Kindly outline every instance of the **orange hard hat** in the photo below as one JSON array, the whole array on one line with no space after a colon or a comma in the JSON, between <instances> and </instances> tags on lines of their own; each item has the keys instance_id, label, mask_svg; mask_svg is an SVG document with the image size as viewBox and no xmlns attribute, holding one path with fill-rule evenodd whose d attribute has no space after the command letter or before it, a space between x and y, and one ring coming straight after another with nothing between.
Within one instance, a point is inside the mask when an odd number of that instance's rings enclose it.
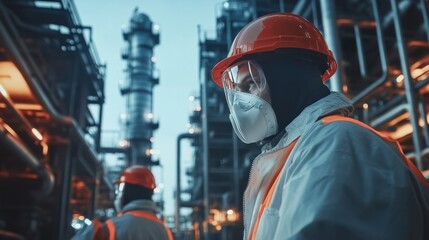
<instances>
[{"instance_id":1,"label":"orange hard hat","mask_svg":"<svg viewBox=\"0 0 429 240\"><path fill-rule=\"evenodd\" d=\"M156 186L155 183L155 179L152 173L148 168L141 166L136 165L128 168L124 170L124 171L120 178L115 182L116 184L123 183L133 184L145 187L153 190Z\"/></svg>"},{"instance_id":2,"label":"orange hard hat","mask_svg":"<svg viewBox=\"0 0 429 240\"><path fill-rule=\"evenodd\" d=\"M288 13L277 13L265 15L259 18L246 25L236 36L227 57L216 64L212 71L212 77L216 84L222 87L222 73L233 63L237 60L246 56L257 53L270 52L275 50L285 48L295 48L313 51L327 55L327 60L328 68L322 76L323 81L328 79L336 72L337 65L332 53L329 49L321 33L311 22L300 16Z\"/></svg>"}]
</instances>

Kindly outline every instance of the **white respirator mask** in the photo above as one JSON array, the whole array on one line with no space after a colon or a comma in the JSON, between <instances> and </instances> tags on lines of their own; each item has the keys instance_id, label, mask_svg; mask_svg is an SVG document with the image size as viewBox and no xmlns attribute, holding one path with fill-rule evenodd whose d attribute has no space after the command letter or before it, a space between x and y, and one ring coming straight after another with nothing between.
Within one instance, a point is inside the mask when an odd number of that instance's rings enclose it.
<instances>
[{"instance_id":1,"label":"white respirator mask","mask_svg":"<svg viewBox=\"0 0 429 240\"><path fill-rule=\"evenodd\" d=\"M267 137L271 136L277 133L278 127L276 116L272 107L266 100L270 98L265 76L261 67L255 61L247 60L237 63L226 69L222 76L223 84L227 102L230 112L230 120L234 130L237 135L243 142L248 144L260 141Z\"/></svg>"}]
</instances>

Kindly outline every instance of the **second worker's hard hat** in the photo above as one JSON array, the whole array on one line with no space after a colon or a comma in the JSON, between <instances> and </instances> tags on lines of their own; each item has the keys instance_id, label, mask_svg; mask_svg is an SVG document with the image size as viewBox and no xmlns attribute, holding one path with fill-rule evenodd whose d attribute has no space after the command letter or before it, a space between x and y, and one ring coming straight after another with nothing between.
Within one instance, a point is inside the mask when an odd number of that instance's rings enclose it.
<instances>
[{"instance_id":1,"label":"second worker's hard hat","mask_svg":"<svg viewBox=\"0 0 429 240\"><path fill-rule=\"evenodd\" d=\"M154 190L156 186L155 182L155 179L152 173L148 168L141 166L136 165L128 168L124 170L124 171L120 178L114 183L118 184L122 183L133 184L137 185L150 189Z\"/></svg>"}]
</instances>

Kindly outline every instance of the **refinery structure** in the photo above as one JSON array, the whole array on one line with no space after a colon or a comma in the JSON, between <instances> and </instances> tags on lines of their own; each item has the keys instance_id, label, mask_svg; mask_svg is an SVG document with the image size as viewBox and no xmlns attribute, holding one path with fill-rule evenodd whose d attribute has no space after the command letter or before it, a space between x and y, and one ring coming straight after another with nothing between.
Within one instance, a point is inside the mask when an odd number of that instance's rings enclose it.
<instances>
[{"instance_id":1,"label":"refinery structure","mask_svg":"<svg viewBox=\"0 0 429 240\"><path fill-rule=\"evenodd\" d=\"M161 48L159 26L153 23L145 9L130 9L131 17L122 32L124 47L116 50L126 64L119 90L125 101L123 114L116 116L120 121L117 132L103 132L101 126L104 112L106 65L100 60L92 40L93 29L82 22L72 0L33 1L29 0L0 0L0 239L69 239L83 224L89 224L94 217L113 217L114 182L126 166L141 165L154 169L161 165L152 146L159 122L154 113L153 89L159 82L159 73L155 64L154 47ZM237 137L230 124L224 93L211 79L211 69L220 60L226 57L234 37L246 24L262 15L278 12L291 12L305 17L321 30L338 63L337 73L327 83L331 90L341 92L351 99L355 108L355 117L387 135L399 141L405 153L427 177L429 166L429 124L428 120L429 66L429 20L428 3L424 0L253 0L220 1L216 6L216 20L215 33L208 29L199 29L199 80L198 93L190 98L194 107L189 119L190 127L177 137L177 173L175 186L174 213L164 213L163 198L157 199L160 216L171 229L176 239L196 239L213 240L242 239L243 225L242 221L243 197L253 159L260 151L259 146L243 144ZM183 161L180 156L182 140L191 142L193 167L185 169L186 176L179 175Z\"/></svg>"}]
</instances>

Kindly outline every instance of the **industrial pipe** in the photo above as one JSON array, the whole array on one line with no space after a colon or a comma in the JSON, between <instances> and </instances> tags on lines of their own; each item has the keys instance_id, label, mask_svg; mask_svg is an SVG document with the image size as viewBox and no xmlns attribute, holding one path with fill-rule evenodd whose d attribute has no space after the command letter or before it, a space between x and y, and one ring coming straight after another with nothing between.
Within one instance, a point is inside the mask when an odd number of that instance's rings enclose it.
<instances>
[{"instance_id":1,"label":"industrial pipe","mask_svg":"<svg viewBox=\"0 0 429 240\"><path fill-rule=\"evenodd\" d=\"M382 74L377 80L368 87L363 90L358 94L352 98L352 104L356 104L366 100L370 97L372 92L384 84L388 78L388 74L387 59L384 41L382 30L382 26L376 0L371 0L374 17L376 24L376 30L377 40L379 48L380 62Z\"/></svg>"},{"instance_id":2,"label":"industrial pipe","mask_svg":"<svg viewBox=\"0 0 429 240\"><path fill-rule=\"evenodd\" d=\"M181 234L180 231L180 218L181 198L181 159L180 161L181 146L180 144L182 139L190 139L195 138L198 134L183 133L178 136L177 141L177 160L176 165L177 163L176 170L176 201L175 218L175 222L176 236L178 236Z\"/></svg>"},{"instance_id":3,"label":"industrial pipe","mask_svg":"<svg viewBox=\"0 0 429 240\"><path fill-rule=\"evenodd\" d=\"M98 165L97 156L85 140L84 134L80 127L72 117L60 114L51 103L39 83L43 79L42 74L38 70L33 60L21 41L18 37L12 38L4 25L4 21L0 21L0 34L4 42L4 46L8 51L9 55L20 70L26 82L34 95L40 102L40 103L52 118L52 120L63 125L70 126L73 134L76 136L86 152L95 163ZM25 56L21 55L16 46L17 45L24 51Z\"/></svg>"},{"instance_id":4,"label":"industrial pipe","mask_svg":"<svg viewBox=\"0 0 429 240\"><path fill-rule=\"evenodd\" d=\"M49 194L52 190L54 185L54 176L51 170L47 165L45 166L37 160L37 158L21 143L13 137L7 133L3 127L0 127L0 142L1 142L9 148L7 149L11 149L19 156L17 159L24 161L25 164L30 167L31 170L41 178L42 184L40 191L41 196L45 196Z\"/></svg>"},{"instance_id":5,"label":"industrial pipe","mask_svg":"<svg viewBox=\"0 0 429 240\"><path fill-rule=\"evenodd\" d=\"M337 72L333 75L329 81L332 90L338 92L343 92L342 65L341 43L339 39L338 34L336 23L336 17L335 6L333 0L321 0L320 3L321 7L322 17L323 32L327 43L329 47L333 53L338 65Z\"/></svg>"},{"instance_id":6,"label":"industrial pipe","mask_svg":"<svg viewBox=\"0 0 429 240\"><path fill-rule=\"evenodd\" d=\"M406 50L406 46L402 31L399 15L397 0L392 0L390 1L392 8L393 16L395 32L398 43L398 50L400 58L400 62L402 71L404 77L405 91L406 98L409 105L408 109L410 116L410 121L413 128L412 136L413 138L415 157L416 155L416 162L419 170L423 170L423 166L421 152L421 141L419 131L419 127L418 120L419 116L416 109L417 106L413 81L409 68L408 57Z\"/></svg>"},{"instance_id":7,"label":"industrial pipe","mask_svg":"<svg viewBox=\"0 0 429 240\"><path fill-rule=\"evenodd\" d=\"M408 107L406 103L399 105L387 112L383 114L379 117L374 119L375 120L370 121L370 125L375 128L376 128L385 123L393 119L399 115L408 111Z\"/></svg>"}]
</instances>

